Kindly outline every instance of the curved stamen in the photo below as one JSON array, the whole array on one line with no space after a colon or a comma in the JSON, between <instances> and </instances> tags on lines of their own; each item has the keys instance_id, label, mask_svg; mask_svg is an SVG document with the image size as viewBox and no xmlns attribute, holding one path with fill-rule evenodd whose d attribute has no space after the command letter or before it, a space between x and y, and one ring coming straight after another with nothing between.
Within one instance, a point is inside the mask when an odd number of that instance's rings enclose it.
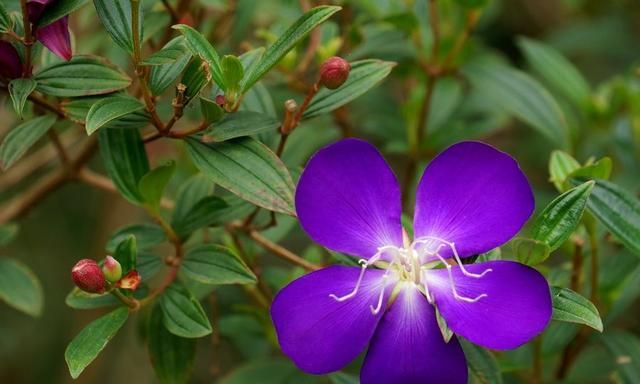
<instances>
[{"instance_id":1,"label":"curved stamen","mask_svg":"<svg viewBox=\"0 0 640 384\"><path fill-rule=\"evenodd\" d=\"M375 308L371 305L370 304L370 309L373 315L377 315L380 311L382 308L382 304L386 286L386 282L388 277L388 269L387 272L383 275L382 279L383 279L382 287L380 291L376 307Z\"/></svg>"},{"instance_id":2,"label":"curved stamen","mask_svg":"<svg viewBox=\"0 0 640 384\"><path fill-rule=\"evenodd\" d=\"M353 297L357 294L365 273L368 265L368 261L364 259L360 259L358 262L361 266L361 270L355 286L353 290L349 294L339 297L333 293L328 296L339 302L347 300Z\"/></svg>"},{"instance_id":3,"label":"curved stamen","mask_svg":"<svg viewBox=\"0 0 640 384\"><path fill-rule=\"evenodd\" d=\"M487 294L483 293L473 298L462 296L458 293L454 279L452 268L452 266L445 261L447 260L437 253L435 255L444 265L448 272L449 278L451 283L451 287L454 298L458 300L467 302L472 303L476 302L481 299L488 296Z\"/></svg>"},{"instance_id":4,"label":"curved stamen","mask_svg":"<svg viewBox=\"0 0 640 384\"><path fill-rule=\"evenodd\" d=\"M453 254L454 258L461 270L461 271L465 276L475 278L480 278L493 270L490 268L485 269L483 272L478 274L470 272L465 268L455 246L455 242L449 242L443 239L433 236L426 236L415 240L414 243L423 244L428 244L432 241L436 241L440 242L436 250L432 252L427 248L426 252L430 256L436 256L442 261L442 256L438 254L442 247L448 246L451 250Z\"/></svg>"}]
</instances>

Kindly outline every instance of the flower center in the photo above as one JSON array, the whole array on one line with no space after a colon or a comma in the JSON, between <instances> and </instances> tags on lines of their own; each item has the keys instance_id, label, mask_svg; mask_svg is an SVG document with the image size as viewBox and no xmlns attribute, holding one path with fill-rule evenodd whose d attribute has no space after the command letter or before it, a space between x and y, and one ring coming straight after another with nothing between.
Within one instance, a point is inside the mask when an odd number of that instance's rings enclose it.
<instances>
[{"instance_id":1,"label":"flower center","mask_svg":"<svg viewBox=\"0 0 640 384\"><path fill-rule=\"evenodd\" d=\"M447 269L449 284L455 299L469 303L474 303L488 296L485 292L475 297L469 297L459 294L453 272L453 266L457 265L464 276L470 278L479 279L493 270L489 267L480 273L472 273L465 268L457 251L455 243L433 236L425 236L415 239L408 248L403 248L392 246L382 246L371 258L359 260L361 270L353 290L344 296L330 295L336 301L341 302L352 298L357 295L366 271L369 266L375 265L385 271L382 277L382 282L376 305L369 306L373 314L377 315L382 308L387 284L391 273L395 273L398 279L397 283L410 282L424 289L425 296L430 304L434 304L435 299L429 288L427 270L442 266ZM442 255L443 251L450 252L449 259Z\"/></svg>"}]
</instances>

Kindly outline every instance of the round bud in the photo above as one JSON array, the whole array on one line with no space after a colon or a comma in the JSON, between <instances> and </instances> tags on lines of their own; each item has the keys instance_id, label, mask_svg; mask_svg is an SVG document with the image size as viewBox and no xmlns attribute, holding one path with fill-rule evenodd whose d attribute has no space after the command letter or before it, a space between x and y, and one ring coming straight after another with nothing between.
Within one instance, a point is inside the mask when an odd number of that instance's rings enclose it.
<instances>
[{"instance_id":1,"label":"round bud","mask_svg":"<svg viewBox=\"0 0 640 384\"><path fill-rule=\"evenodd\" d=\"M77 287L86 292L93 293L103 293L105 290L105 277L100 267L95 260L88 259L82 259L71 270L72 279Z\"/></svg>"},{"instance_id":2,"label":"round bud","mask_svg":"<svg viewBox=\"0 0 640 384\"><path fill-rule=\"evenodd\" d=\"M226 97L223 95L217 95L215 98L215 103L222 107L225 105L226 101Z\"/></svg>"},{"instance_id":3,"label":"round bud","mask_svg":"<svg viewBox=\"0 0 640 384\"><path fill-rule=\"evenodd\" d=\"M122 276L122 268L120 264L116 259L111 256L107 256L103 264L102 271L107 281L111 283L114 283L120 280Z\"/></svg>"},{"instance_id":4,"label":"round bud","mask_svg":"<svg viewBox=\"0 0 640 384\"><path fill-rule=\"evenodd\" d=\"M329 89L336 89L346 82L349 74L351 67L347 61L340 57L335 56L326 60L320 67L320 84Z\"/></svg>"}]
</instances>

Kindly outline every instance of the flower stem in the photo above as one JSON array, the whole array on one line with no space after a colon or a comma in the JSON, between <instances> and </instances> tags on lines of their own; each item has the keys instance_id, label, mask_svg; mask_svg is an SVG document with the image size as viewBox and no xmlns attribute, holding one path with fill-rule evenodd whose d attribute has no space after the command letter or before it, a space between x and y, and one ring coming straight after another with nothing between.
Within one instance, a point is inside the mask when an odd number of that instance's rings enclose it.
<instances>
[{"instance_id":1,"label":"flower stem","mask_svg":"<svg viewBox=\"0 0 640 384\"><path fill-rule=\"evenodd\" d=\"M24 38L22 41L25 48L25 54L23 66L23 77L31 77L32 57L33 36L32 31L31 24L29 20L29 15L27 3L27 0L20 0L21 7L23 24L24 32Z\"/></svg>"}]
</instances>

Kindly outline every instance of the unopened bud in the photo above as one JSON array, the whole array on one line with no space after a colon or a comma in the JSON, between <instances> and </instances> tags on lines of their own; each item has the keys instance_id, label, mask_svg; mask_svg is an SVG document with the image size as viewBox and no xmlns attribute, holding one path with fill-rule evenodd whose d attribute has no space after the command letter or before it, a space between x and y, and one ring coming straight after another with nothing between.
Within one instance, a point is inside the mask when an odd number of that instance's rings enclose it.
<instances>
[{"instance_id":1,"label":"unopened bud","mask_svg":"<svg viewBox=\"0 0 640 384\"><path fill-rule=\"evenodd\" d=\"M335 56L326 60L320 67L320 84L329 89L336 89L342 85L348 78L351 67L350 63L340 57Z\"/></svg>"},{"instance_id":2,"label":"unopened bud","mask_svg":"<svg viewBox=\"0 0 640 384\"><path fill-rule=\"evenodd\" d=\"M103 264L102 270L107 281L111 283L114 283L121 279L122 275L122 268L120 264L116 259L111 256L107 256Z\"/></svg>"},{"instance_id":3,"label":"unopened bud","mask_svg":"<svg viewBox=\"0 0 640 384\"><path fill-rule=\"evenodd\" d=\"M72 274L72 279L77 287L86 292L93 293L103 293L105 290L105 277L100 267L95 260L88 259L82 259L72 269L71 276Z\"/></svg>"},{"instance_id":4,"label":"unopened bud","mask_svg":"<svg viewBox=\"0 0 640 384\"><path fill-rule=\"evenodd\" d=\"M215 103L222 107L223 106L225 105L226 101L226 97L223 95L217 95L215 98Z\"/></svg>"}]
</instances>

